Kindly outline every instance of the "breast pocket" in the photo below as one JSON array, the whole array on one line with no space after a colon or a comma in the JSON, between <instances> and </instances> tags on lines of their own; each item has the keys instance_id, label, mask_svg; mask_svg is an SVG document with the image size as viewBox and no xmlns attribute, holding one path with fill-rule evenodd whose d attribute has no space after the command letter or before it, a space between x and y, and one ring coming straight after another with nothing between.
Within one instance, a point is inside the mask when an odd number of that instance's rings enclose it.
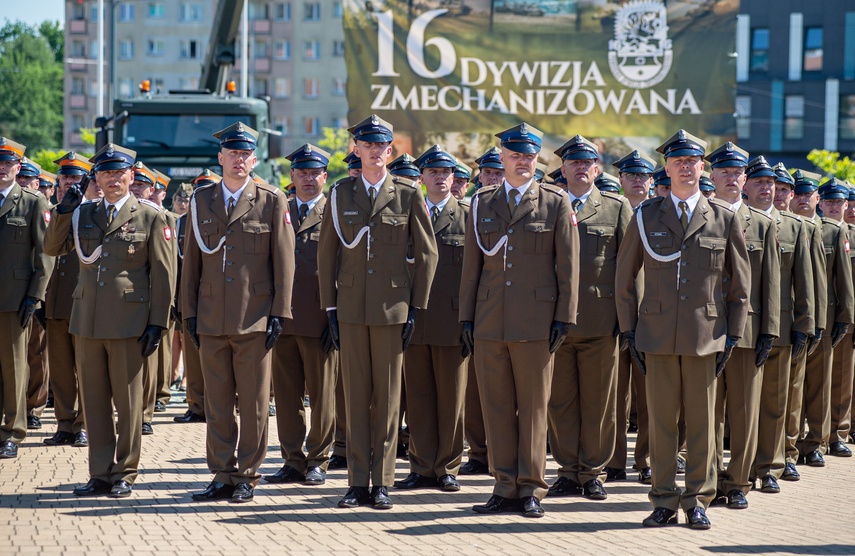
<instances>
[{"instance_id":1,"label":"breast pocket","mask_svg":"<svg viewBox=\"0 0 855 556\"><path fill-rule=\"evenodd\" d=\"M659 232L667 235L648 235L648 242L651 248L657 255L668 256L673 254L676 250L674 238L666 232ZM651 268L665 268L674 264L674 262L661 262L651 258L644 261L646 266L649 264ZM657 234L657 232L652 233Z\"/></svg>"},{"instance_id":2,"label":"breast pocket","mask_svg":"<svg viewBox=\"0 0 855 556\"><path fill-rule=\"evenodd\" d=\"M748 240L746 243L746 248L748 252L750 264L753 271L761 272L762 267L763 255L764 251L764 247L763 243L757 240Z\"/></svg>"},{"instance_id":3,"label":"breast pocket","mask_svg":"<svg viewBox=\"0 0 855 556\"><path fill-rule=\"evenodd\" d=\"M545 221L533 221L525 224L524 228L525 236L524 240L525 251L531 253L542 254L552 242L553 234L553 227Z\"/></svg>"},{"instance_id":4,"label":"breast pocket","mask_svg":"<svg viewBox=\"0 0 855 556\"><path fill-rule=\"evenodd\" d=\"M781 242L780 245L781 260L781 264L782 268L791 268L793 264L793 260L795 249L795 243L789 243Z\"/></svg>"},{"instance_id":5,"label":"breast pocket","mask_svg":"<svg viewBox=\"0 0 855 556\"><path fill-rule=\"evenodd\" d=\"M201 239L208 248L213 248L219 243L222 233L217 223L210 221L206 223L200 223L199 228Z\"/></svg>"},{"instance_id":6,"label":"breast pocket","mask_svg":"<svg viewBox=\"0 0 855 556\"><path fill-rule=\"evenodd\" d=\"M257 221L242 221L242 228L244 235L244 252L254 254L264 254L268 248L270 240L270 227L269 223Z\"/></svg>"},{"instance_id":7,"label":"breast pocket","mask_svg":"<svg viewBox=\"0 0 855 556\"><path fill-rule=\"evenodd\" d=\"M12 243L25 243L29 237L27 219L22 216L15 216L7 215L3 232L0 236L3 242Z\"/></svg>"},{"instance_id":8,"label":"breast pocket","mask_svg":"<svg viewBox=\"0 0 855 556\"><path fill-rule=\"evenodd\" d=\"M586 228L585 240L586 244L586 253L589 255L599 255L605 253L608 246L614 242L615 232L615 227L606 225L588 225Z\"/></svg>"},{"instance_id":9,"label":"breast pocket","mask_svg":"<svg viewBox=\"0 0 855 556\"><path fill-rule=\"evenodd\" d=\"M84 255L91 255L94 250L101 244L102 238L102 234L100 229L94 228L86 229L86 228L79 230L78 236L82 250Z\"/></svg>"},{"instance_id":10,"label":"breast pocket","mask_svg":"<svg viewBox=\"0 0 855 556\"><path fill-rule=\"evenodd\" d=\"M723 270L726 244L726 240L721 238L702 237L698 239L699 248L699 265L702 269L719 271Z\"/></svg>"},{"instance_id":11,"label":"breast pocket","mask_svg":"<svg viewBox=\"0 0 855 556\"><path fill-rule=\"evenodd\" d=\"M462 265L465 235L449 234L441 237L441 243L443 246L443 257L455 265Z\"/></svg>"},{"instance_id":12,"label":"breast pocket","mask_svg":"<svg viewBox=\"0 0 855 556\"><path fill-rule=\"evenodd\" d=\"M407 238L407 230L408 218L406 214L385 214L380 214L381 220L381 224L382 236L385 241L391 244L398 244L406 242Z\"/></svg>"},{"instance_id":13,"label":"breast pocket","mask_svg":"<svg viewBox=\"0 0 855 556\"><path fill-rule=\"evenodd\" d=\"M503 230L500 222L490 219L489 220L476 223L478 233L485 248L489 250L493 248L500 239L502 235Z\"/></svg>"},{"instance_id":14,"label":"breast pocket","mask_svg":"<svg viewBox=\"0 0 855 556\"><path fill-rule=\"evenodd\" d=\"M118 234L117 236L120 253L118 254L126 260L131 261L143 256L142 253L145 247L146 239L147 235L143 232L134 232L132 233Z\"/></svg>"}]
</instances>

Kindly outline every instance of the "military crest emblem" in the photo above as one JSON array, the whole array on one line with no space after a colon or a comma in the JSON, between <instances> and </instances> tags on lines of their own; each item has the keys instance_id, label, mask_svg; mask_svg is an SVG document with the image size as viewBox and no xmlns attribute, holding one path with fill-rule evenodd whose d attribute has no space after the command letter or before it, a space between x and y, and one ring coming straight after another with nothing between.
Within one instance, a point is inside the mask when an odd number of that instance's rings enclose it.
<instances>
[{"instance_id":1,"label":"military crest emblem","mask_svg":"<svg viewBox=\"0 0 855 556\"><path fill-rule=\"evenodd\" d=\"M615 13L615 38L609 42L609 67L614 77L624 86L637 89L650 87L659 83L667 76L673 61L672 41L668 39L667 10L661 0L631 0Z\"/></svg>"}]
</instances>

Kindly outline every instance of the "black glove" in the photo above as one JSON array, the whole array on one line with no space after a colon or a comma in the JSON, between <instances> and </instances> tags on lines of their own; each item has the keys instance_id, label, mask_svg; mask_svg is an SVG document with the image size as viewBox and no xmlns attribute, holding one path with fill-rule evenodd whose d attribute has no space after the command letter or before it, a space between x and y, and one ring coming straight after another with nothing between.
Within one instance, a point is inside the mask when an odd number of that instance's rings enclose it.
<instances>
[{"instance_id":1,"label":"black glove","mask_svg":"<svg viewBox=\"0 0 855 556\"><path fill-rule=\"evenodd\" d=\"M331 353L336 347L333 342L329 326L327 326L323 331L320 339L323 350L325 354Z\"/></svg>"},{"instance_id":2,"label":"black glove","mask_svg":"<svg viewBox=\"0 0 855 556\"><path fill-rule=\"evenodd\" d=\"M768 359L773 344L774 336L766 334L760 334L755 347L756 357L755 365L758 368L762 367Z\"/></svg>"},{"instance_id":3,"label":"black glove","mask_svg":"<svg viewBox=\"0 0 855 556\"><path fill-rule=\"evenodd\" d=\"M39 323L41 324L42 328L46 330L47 321L46 320L46 313L44 304L35 311L34 316Z\"/></svg>"},{"instance_id":4,"label":"black glove","mask_svg":"<svg viewBox=\"0 0 855 556\"><path fill-rule=\"evenodd\" d=\"M549 353L554 353L564 341L569 331L569 323L565 323L558 321L553 321L550 329L549 348Z\"/></svg>"},{"instance_id":5,"label":"black glove","mask_svg":"<svg viewBox=\"0 0 855 556\"><path fill-rule=\"evenodd\" d=\"M328 321L328 334L333 345L336 350L340 350L340 339L338 322L337 317L337 310L333 309L327 311Z\"/></svg>"},{"instance_id":6,"label":"black glove","mask_svg":"<svg viewBox=\"0 0 855 556\"><path fill-rule=\"evenodd\" d=\"M645 357L643 353L638 351L635 342L635 331L631 330L622 334L621 343L621 350L628 349L631 357L638 367L642 375L646 375L646 370Z\"/></svg>"},{"instance_id":7,"label":"black glove","mask_svg":"<svg viewBox=\"0 0 855 556\"><path fill-rule=\"evenodd\" d=\"M464 347L463 353L469 352L467 354L474 354L474 321L462 321L462 332L461 337Z\"/></svg>"},{"instance_id":8,"label":"black glove","mask_svg":"<svg viewBox=\"0 0 855 556\"><path fill-rule=\"evenodd\" d=\"M418 308L410 306L408 312L407 319L404 325L402 333L403 345L403 349L406 350L412 338L414 331L416 316L418 312Z\"/></svg>"},{"instance_id":9,"label":"black glove","mask_svg":"<svg viewBox=\"0 0 855 556\"><path fill-rule=\"evenodd\" d=\"M26 329L29 325L30 321L37 308L40 301L32 296L25 296L21 303L18 311L18 315L21 323L21 328Z\"/></svg>"},{"instance_id":10,"label":"black glove","mask_svg":"<svg viewBox=\"0 0 855 556\"><path fill-rule=\"evenodd\" d=\"M199 338L196 331L197 327L197 319L194 317L192 318L185 319L185 324L188 334L190 337L191 341L197 350L199 350L200 346Z\"/></svg>"},{"instance_id":11,"label":"black glove","mask_svg":"<svg viewBox=\"0 0 855 556\"><path fill-rule=\"evenodd\" d=\"M83 176L82 180L79 183L71 185L64 195L57 207L57 214L65 214L73 212L83 201L89 182L89 174Z\"/></svg>"},{"instance_id":12,"label":"black glove","mask_svg":"<svg viewBox=\"0 0 855 556\"><path fill-rule=\"evenodd\" d=\"M835 348L847 333L849 328L849 323L835 322L833 326L832 333L832 348Z\"/></svg>"},{"instance_id":13,"label":"black glove","mask_svg":"<svg viewBox=\"0 0 855 556\"><path fill-rule=\"evenodd\" d=\"M815 334L810 340L807 350L807 354L808 356L812 355L817 348L820 344L823 333L823 329L817 328L815 330Z\"/></svg>"},{"instance_id":14,"label":"black glove","mask_svg":"<svg viewBox=\"0 0 855 556\"><path fill-rule=\"evenodd\" d=\"M266 339L265 348L269 351L274 346L280 335L282 330L282 323L283 317L273 316L269 316L266 333Z\"/></svg>"},{"instance_id":15,"label":"black glove","mask_svg":"<svg viewBox=\"0 0 855 556\"><path fill-rule=\"evenodd\" d=\"M730 359L734 348L738 342L739 338L735 336L727 335L726 340L725 347L723 352L719 352L716 356L716 367L715 371L716 377L719 377L722 373L728 360Z\"/></svg>"},{"instance_id":16,"label":"black glove","mask_svg":"<svg viewBox=\"0 0 855 556\"><path fill-rule=\"evenodd\" d=\"M147 325L143 333L138 340L138 343L142 344L142 355L144 359L152 355L158 348L160 344L162 333L165 328L155 325Z\"/></svg>"},{"instance_id":17,"label":"black glove","mask_svg":"<svg viewBox=\"0 0 855 556\"><path fill-rule=\"evenodd\" d=\"M804 333L796 331L791 331L791 340L793 344L791 358L794 359L798 359L802 355L806 348L810 339L808 335Z\"/></svg>"}]
</instances>

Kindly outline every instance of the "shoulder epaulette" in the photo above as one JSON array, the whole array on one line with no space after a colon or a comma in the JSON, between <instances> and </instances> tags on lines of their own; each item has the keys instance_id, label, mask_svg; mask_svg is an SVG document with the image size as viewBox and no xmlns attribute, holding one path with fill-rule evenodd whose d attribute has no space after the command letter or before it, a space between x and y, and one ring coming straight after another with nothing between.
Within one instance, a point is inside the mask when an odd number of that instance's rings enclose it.
<instances>
[{"instance_id":1,"label":"shoulder epaulette","mask_svg":"<svg viewBox=\"0 0 855 556\"><path fill-rule=\"evenodd\" d=\"M561 188L551 184L545 184L545 183L540 186L542 190L550 192L560 196L566 195L565 190Z\"/></svg>"},{"instance_id":2,"label":"shoulder epaulette","mask_svg":"<svg viewBox=\"0 0 855 556\"><path fill-rule=\"evenodd\" d=\"M795 214L788 211L779 211L779 213L783 216L787 217L800 221L802 220L800 216Z\"/></svg>"},{"instance_id":3,"label":"shoulder epaulette","mask_svg":"<svg viewBox=\"0 0 855 556\"><path fill-rule=\"evenodd\" d=\"M487 192L491 192L494 191L499 188L499 185L492 185L490 186L483 186L475 191L474 196L478 196L482 195Z\"/></svg>"},{"instance_id":4,"label":"shoulder epaulette","mask_svg":"<svg viewBox=\"0 0 855 556\"><path fill-rule=\"evenodd\" d=\"M417 186L415 181L399 176L392 176L392 182L398 185L407 186L415 189Z\"/></svg>"},{"instance_id":5,"label":"shoulder epaulette","mask_svg":"<svg viewBox=\"0 0 855 556\"><path fill-rule=\"evenodd\" d=\"M164 210L161 206L147 199L137 199L140 203L151 207L160 212Z\"/></svg>"},{"instance_id":6,"label":"shoulder epaulette","mask_svg":"<svg viewBox=\"0 0 855 556\"><path fill-rule=\"evenodd\" d=\"M196 188L193 192L194 197L197 193L204 191L210 190L212 188L216 186L220 186L220 182L216 182L218 183L209 184L202 186Z\"/></svg>"},{"instance_id":7,"label":"shoulder epaulette","mask_svg":"<svg viewBox=\"0 0 855 556\"><path fill-rule=\"evenodd\" d=\"M646 199L640 203L636 209L644 208L655 205L661 204L663 197L657 197L653 197Z\"/></svg>"},{"instance_id":8,"label":"shoulder epaulette","mask_svg":"<svg viewBox=\"0 0 855 556\"><path fill-rule=\"evenodd\" d=\"M759 210L754 208L750 206L748 206L750 212L754 214L759 215L764 217L770 221L772 220L771 216L764 211Z\"/></svg>"},{"instance_id":9,"label":"shoulder epaulette","mask_svg":"<svg viewBox=\"0 0 855 556\"><path fill-rule=\"evenodd\" d=\"M284 194L284 190L283 192L281 188L269 184L263 183L257 183L255 189L265 191L269 193L280 193Z\"/></svg>"},{"instance_id":10,"label":"shoulder epaulette","mask_svg":"<svg viewBox=\"0 0 855 556\"><path fill-rule=\"evenodd\" d=\"M734 212L730 203L727 203L719 200L715 198L710 198L712 199L708 199L708 201L711 205L726 209L730 211L730 212Z\"/></svg>"},{"instance_id":11,"label":"shoulder epaulette","mask_svg":"<svg viewBox=\"0 0 855 556\"><path fill-rule=\"evenodd\" d=\"M34 197L36 197L43 196L41 192L40 191L27 188L21 188L21 191L26 195L30 195Z\"/></svg>"},{"instance_id":12,"label":"shoulder epaulette","mask_svg":"<svg viewBox=\"0 0 855 556\"><path fill-rule=\"evenodd\" d=\"M470 205L469 201L467 201L464 199L462 200L458 200L458 204L465 207L469 207Z\"/></svg>"},{"instance_id":13,"label":"shoulder epaulette","mask_svg":"<svg viewBox=\"0 0 855 556\"><path fill-rule=\"evenodd\" d=\"M621 194L608 191L600 191L600 193L603 198L607 198L611 200L621 202L625 197Z\"/></svg>"},{"instance_id":14,"label":"shoulder epaulette","mask_svg":"<svg viewBox=\"0 0 855 556\"><path fill-rule=\"evenodd\" d=\"M827 223L833 224L835 226L839 228L842 226L842 222L839 222L835 220L830 219L826 217L822 217L822 221L824 224Z\"/></svg>"}]
</instances>

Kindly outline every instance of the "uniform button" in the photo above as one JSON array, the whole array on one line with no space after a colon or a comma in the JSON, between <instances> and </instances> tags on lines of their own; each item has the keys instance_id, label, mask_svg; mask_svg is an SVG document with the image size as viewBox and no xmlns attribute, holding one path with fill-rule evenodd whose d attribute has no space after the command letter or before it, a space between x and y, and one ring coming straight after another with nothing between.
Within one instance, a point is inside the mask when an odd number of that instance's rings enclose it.
<instances>
[{"instance_id":1,"label":"uniform button","mask_svg":"<svg viewBox=\"0 0 855 556\"><path fill-rule=\"evenodd\" d=\"M660 243L656 243L655 245L657 248L661 247L661 244Z\"/></svg>"},{"instance_id":2,"label":"uniform button","mask_svg":"<svg viewBox=\"0 0 855 556\"><path fill-rule=\"evenodd\" d=\"M104 266L101 266L100 269L101 271L105 271L108 269Z\"/></svg>"},{"instance_id":3,"label":"uniform button","mask_svg":"<svg viewBox=\"0 0 855 556\"><path fill-rule=\"evenodd\" d=\"M227 236L228 235L231 235L233 231L233 230L230 229L226 231Z\"/></svg>"},{"instance_id":4,"label":"uniform button","mask_svg":"<svg viewBox=\"0 0 855 556\"><path fill-rule=\"evenodd\" d=\"M686 300L686 295L681 295L680 298L682 300Z\"/></svg>"},{"instance_id":5,"label":"uniform button","mask_svg":"<svg viewBox=\"0 0 855 556\"><path fill-rule=\"evenodd\" d=\"M373 253L372 252L369 256L369 258L374 258L375 254Z\"/></svg>"},{"instance_id":6,"label":"uniform button","mask_svg":"<svg viewBox=\"0 0 855 556\"><path fill-rule=\"evenodd\" d=\"M682 245L682 250L686 250L687 249L687 245L685 244Z\"/></svg>"},{"instance_id":7,"label":"uniform button","mask_svg":"<svg viewBox=\"0 0 855 556\"><path fill-rule=\"evenodd\" d=\"M64 272L60 272L60 276L65 276L66 273Z\"/></svg>"},{"instance_id":8,"label":"uniform button","mask_svg":"<svg viewBox=\"0 0 855 556\"><path fill-rule=\"evenodd\" d=\"M514 267L513 266L513 263L507 263L507 267L510 268Z\"/></svg>"},{"instance_id":9,"label":"uniform button","mask_svg":"<svg viewBox=\"0 0 855 556\"><path fill-rule=\"evenodd\" d=\"M299 249L295 249L295 254L299 254L300 252L300 250Z\"/></svg>"},{"instance_id":10,"label":"uniform button","mask_svg":"<svg viewBox=\"0 0 855 556\"><path fill-rule=\"evenodd\" d=\"M110 238L105 238L104 242L107 243L111 242L110 241Z\"/></svg>"},{"instance_id":11,"label":"uniform button","mask_svg":"<svg viewBox=\"0 0 855 556\"><path fill-rule=\"evenodd\" d=\"M510 281L506 281L506 286L511 286L512 284L512 282Z\"/></svg>"},{"instance_id":12,"label":"uniform button","mask_svg":"<svg viewBox=\"0 0 855 556\"><path fill-rule=\"evenodd\" d=\"M601 236L603 235L603 231L601 230L597 230L597 235Z\"/></svg>"},{"instance_id":13,"label":"uniform button","mask_svg":"<svg viewBox=\"0 0 855 556\"><path fill-rule=\"evenodd\" d=\"M508 248L509 251L513 251L513 249L514 249L512 245L509 245Z\"/></svg>"},{"instance_id":14,"label":"uniform button","mask_svg":"<svg viewBox=\"0 0 855 556\"><path fill-rule=\"evenodd\" d=\"M230 246L226 246L227 250L232 250L233 248L233 246L229 245Z\"/></svg>"},{"instance_id":15,"label":"uniform button","mask_svg":"<svg viewBox=\"0 0 855 556\"><path fill-rule=\"evenodd\" d=\"M374 227L375 225L375 221L374 223L373 221L369 223L369 227Z\"/></svg>"},{"instance_id":16,"label":"uniform button","mask_svg":"<svg viewBox=\"0 0 855 556\"><path fill-rule=\"evenodd\" d=\"M374 272L374 270L372 269L368 269L368 274L373 274Z\"/></svg>"},{"instance_id":17,"label":"uniform button","mask_svg":"<svg viewBox=\"0 0 855 556\"><path fill-rule=\"evenodd\" d=\"M231 277L227 277L226 280L228 282L232 282L233 280L233 278Z\"/></svg>"},{"instance_id":18,"label":"uniform button","mask_svg":"<svg viewBox=\"0 0 855 556\"><path fill-rule=\"evenodd\" d=\"M229 261L231 260L227 261L227 265L231 266L232 264L233 266L233 261Z\"/></svg>"},{"instance_id":19,"label":"uniform button","mask_svg":"<svg viewBox=\"0 0 855 556\"><path fill-rule=\"evenodd\" d=\"M688 263L686 261L682 261L681 264L681 265L685 267L685 265L686 267Z\"/></svg>"},{"instance_id":20,"label":"uniform button","mask_svg":"<svg viewBox=\"0 0 855 556\"><path fill-rule=\"evenodd\" d=\"M513 228L509 228L508 231L509 235L510 234L514 233L514 229Z\"/></svg>"},{"instance_id":21,"label":"uniform button","mask_svg":"<svg viewBox=\"0 0 855 556\"><path fill-rule=\"evenodd\" d=\"M104 257L108 257L109 255L109 253L102 253L102 255L100 256Z\"/></svg>"},{"instance_id":22,"label":"uniform button","mask_svg":"<svg viewBox=\"0 0 855 556\"><path fill-rule=\"evenodd\" d=\"M728 282L728 278L727 277L723 277L722 280L723 283L727 283Z\"/></svg>"},{"instance_id":23,"label":"uniform button","mask_svg":"<svg viewBox=\"0 0 855 556\"><path fill-rule=\"evenodd\" d=\"M103 286L106 284L102 281L99 281L99 286Z\"/></svg>"},{"instance_id":24,"label":"uniform button","mask_svg":"<svg viewBox=\"0 0 855 556\"><path fill-rule=\"evenodd\" d=\"M681 283L685 284L686 282L687 284L687 279L685 278L681 278Z\"/></svg>"},{"instance_id":25,"label":"uniform button","mask_svg":"<svg viewBox=\"0 0 855 556\"><path fill-rule=\"evenodd\" d=\"M754 247L753 245L749 245L748 248L749 251L751 251L755 248Z\"/></svg>"},{"instance_id":26,"label":"uniform button","mask_svg":"<svg viewBox=\"0 0 855 556\"><path fill-rule=\"evenodd\" d=\"M66 262L65 258L60 258L60 263L64 263Z\"/></svg>"},{"instance_id":27,"label":"uniform button","mask_svg":"<svg viewBox=\"0 0 855 556\"><path fill-rule=\"evenodd\" d=\"M353 224L352 219L348 219L348 224L352 224L352 222ZM369 225L373 226L373 222Z\"/></svg>"}]
</instances>

